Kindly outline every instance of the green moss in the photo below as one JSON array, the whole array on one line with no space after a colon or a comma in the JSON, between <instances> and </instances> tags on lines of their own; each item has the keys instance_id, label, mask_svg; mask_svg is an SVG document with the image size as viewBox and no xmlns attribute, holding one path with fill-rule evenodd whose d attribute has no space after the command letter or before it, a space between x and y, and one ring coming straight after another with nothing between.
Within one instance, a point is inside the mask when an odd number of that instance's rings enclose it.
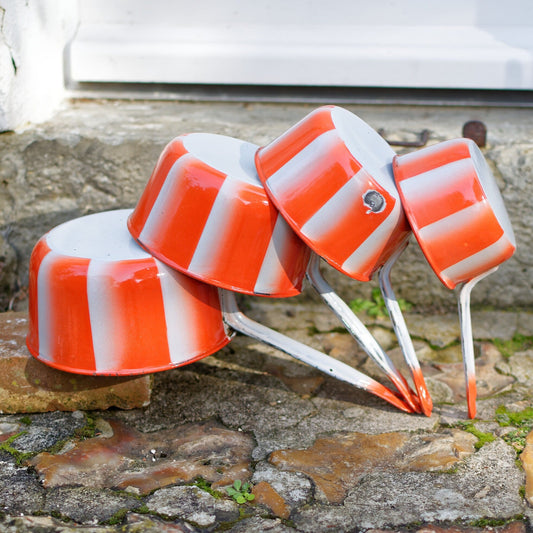
<instances>
[{"instance_id":1,"label":"green moss","mask_svg":"<svg viewBox=\"0 0 533 533\"><path fill-rule=\"evenodd\" d=\"M459 467L459 463L455 463L453 466L445 470L439 470L438 473L441 474L456 474L458 471Z\"/></svg>"},{"instance_id":2,"label":"green moss","mask_svg":"<svg viewBox=\"0 0 533 533\"><path fill-rule=\"evenodd\" d=\"M520 334L515 334L511 340L493 339L494 344L498 349L503 356L509 359L515 352L522 351L529 349L533 347L533 336L528 336Z\"/></svg>"},{"instance_id":3,"label":"green moss","mask_svg":"<svg viewBox=\"0 0 533 533\"><path fill-rule=\"evenodd\" d=\"M225 522L220 522L215 531L219 532L228 531L232 529L237 524L241 521L247 518L250 518L255 515L251 512L244 506L239 506L239 516L236 520Z\"/></svg>"},{"instance_id":4,"label":"green moss","mask_svg":"<svg viewBox=\"0 0 533 533\"><path fill-rule=\"evenodd\" d=\"M62 514L58 511L53 510L50 512L50 516L65 523L67 523L71 522L71 519L68 517Z\"/></svg>"},{"instance_id":5,"label":"green moss","mask_svg":"<svg viewBox=\"0 0 533 533\"><path fill-rule=\"evenodd\" d=\"M36 452L22 452L13 447L12 444L15 440L21 436L26 434L28 431L23 431L9 437L6 441L0 443L0 451L3 451L11 455L19 466L21 465L30 458L35 455Z\"/></svg>"},{"instance_id":6,"label":"green moss","mask_svg":"<svg viewBox=\"0 0 533 533\"><path fill-rule=\"evenodd\" d=\"M77 438L81 440L92 438L96 435L96 421L94 417L87 413L85 415L86 420L86 424L81 428L76 429L74 435Z\"/></svg>"},{"instance_id":7,"label":"green moss","mask_svg":"<svg viewBox=\"0 0 533 533\"><path fill-rule=\"evenodd\" d=\"M30 417L28 416L23 416L19 421L23 424L27 426L31 425L32 421Z\"/></svg>"},{"instance_id":8,"label":"green moss","mask_svg":"<svg viewBox=\"0 0 533 533\"><path fill-rule=\"evenodd\" d=\"M475 427L474 423L470 421L467 421L458 423L458 427L459 427L465 431L470 433L475 436L478 440L474 446L476 450L480 449L486 444L494 441L497 438L491 433L487 432L483 432L479 430Z\"/></svg>"},{"instance_id":9,"label":"green moss","mask_svg":"<svg viewBox=\"0 0 533 533\"><path fill-rule=\"evenodd\" d=\"M211 483L207 481L201 477L197 477L192 484L192 485L197 487L202 490L208 493L215 498L220 499L224 497L223 493L212 488Z\"/></svg>"},{"instance_id":10,"label":"green moss","mask_svg":"<svg viewBox=\"0 0 533 533\"><path fill-rule=\"evenodd\" d=\"M502 437L504 441L515 449L517 453L521 453L525 446L526 442L526 438L530 430L525 428L520 428L510 432L506 434Z\"/></svg>"},{"instance_id":11,"label":"green moss","mask_svg":"<svg viewBox=\"0 0 533 533\"><path fill-rule=\"evenodd\" d=\"M500 426L505 426L526 427L533 428L533 407L526 407L524 410L515 412L508 410L503 404L495 410L496 420Z\"/></svg>"},{"instance_id":12,"label":"green moss","mask_svg":"<svg viewBox=\"0 0 533 533\"><path fill-rule=\"evenodd\" d=\"M511 411L501 404L496 410L495 417L500 426L505 427L513 427L517 428L502 436L503 440L513 447L514 447L518 454L524 449L527 435L533 430L533 407L527 407L521 411Z\"/></svg>"},{"instance_id":13,"label":"green moss","mask_svg":"<svg viewBox=\"0 0 533 533\"><path fill-rule=\"evenodd\" d=\"M296 529L296 524L293 520L289 519L281 519L281 522L287 527L294 529Z\"/></svg>"},{"instance_id":14,"label":"green moss","mask_svg":"<svg viewBox=\"0 0 533 533\"><path fill-rule=\"evenodd\" d=\"M507 519L482 518L468 522L468 525L472 527L499 527L504 526L512 522L520 521L524 521L524 515L516 515L512 517Z\"/></svg>"},{"instance_id":15,"label":"green moss","mask_svg":"<svg viewBox=\"0 0 533 533\"><path fill-rule=\"evenodd\" d=\"M107 520L108 521L102 522L106 525L116 525L121 524L124 520L126 516L130 509L124 508L118 511L111 517Z\"/></svg>"},{"instance_id":16,"label":"green moss","mask_svg":"<svg viewBox=\"0 0 533 533\"><path fill-rule=\"evenodd\" d=\"M148 508L146 504L142 504L141 506L134 509L132 510L135 512L139 514L151 514L151 512L149 508Z\"/></svg>"},{"instance_id":17,"label":"green moss","mask_svg":"<svg viewBox=\"0 0 533 533\"><path fill-rule=\"evenodd\" d=\"M525 485L521 485L519 489L519 494L522 499L525 498L526 490Z\"/></svg>"},{"instance_id":18,"label":"green moss","mask_svg":"<svg viewBox=\"0 0 533 533\"><path fill-rule=\"evenodd\" d=\"M308 336L312 336L321 333L315 325L310 325L312 326L308 326L307 331Z\"/></svg>"}]
</instances>

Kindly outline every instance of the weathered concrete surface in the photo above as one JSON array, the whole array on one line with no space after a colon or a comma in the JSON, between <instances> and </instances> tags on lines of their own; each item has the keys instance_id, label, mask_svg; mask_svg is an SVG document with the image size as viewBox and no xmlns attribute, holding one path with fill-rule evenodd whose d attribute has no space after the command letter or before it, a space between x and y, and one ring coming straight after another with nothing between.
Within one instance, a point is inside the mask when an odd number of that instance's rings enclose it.
<instances>
[{"instance_id":1,"label":"weathered concrete surface","mask_svg":"<svg viewBox=\"0 0 533 533\"><path fill-rule=\"evenodd\" d=\"M476 360L479 379L478 419L467 421L462 365L450 359L450 346L443 341L439 348L436 317L419 315L417 349L431 389L448 390L448 395L434 396L435 408L431 417L401 413L377 398L339 382L249 338L237 335L222 351L186 367L154 375L151 405L135 409L0 415L0 530L25 533L37 530L51 532L92 531L96 533L138 532L309 532L526 533L532 527L530 446L525 438L533 429L533 403L529 362L531 337L511 337L495 326L495 331L508 340L496 342L487 336L491 324L505 324L519 332L529 321L523 312L477 313ZM362 370L370 368L366 356L331 322L328 309L310 302L293 305L289 299L285 304L253 306L248 312L254 318L273 323L281 331L340 358ZM251 484L254 501L240 505L225 490L237 479ZM379 328L396 362L402 362L389 324L360 315L369 326ZM374 370L376 378L385 381L382 374Z\"/></svg>"},{"instance_id":2,"label":"weathered concrete surface","mask_svg":"<svg viewBox=\"0 0 533 533\"><path fill-rule=\"evenodd\" d=\"M268 143L312 110L316 105L285 104L195 103L104 101L76 101L48 122L19 133L0 134L0 236L0 307L5 309L9 302L23 306L29 255L34 244L43 233L59 223L92 212L134 206L163 147L175 136L183 133L202 131L234 136L262 145ZM529 241L533 218L530 202L533 191L533 109L522 109L380 106L351 106L345 106L376 128L384 128L390 138L412 140L421 129L430 129L430 143L461 136L463 123L472 119L482 120L488 127L488 144L484 152L492 167L504 197L517 236L518 248L516 255L474 290L472 297L474 303L502 307L532 305L533 257ZM393 271L393 282L398 295L422 307L451 309L455 307L455 296L441 285L413 241ZM338 291L347 299L362 295L367 297L375 283L357 283L328 268L327 276Z\"/></svg>"},{"instance_id":3,"label":"weathered concrete surface","mask_svg":"<svg viewBox=\"0 0 533 533\"><path fill-rule=\"evenodd\" d=\"M320 504L308 508L295 517L297 527L304 531L323 530L326 525L331 528L333 524L338 524L338 530L346 531L350 529L395 526L419 522L432 522L476 519L481 511L486 516L497 516L501 518L511 518L522 513L524 508L519 492L523 479L522 473L514 466L515 453L501 441L486 446L465 464L461 472L456 474L406 473L401 474L379 471L370 474L363 479L344 501L344 506L326 509Z\"/></svg>"},{"instance_id":4,"label":"weathered concrete surface","mask_svg":"<svg viewBox=\"0 0 533 533\"><path fill-rule=\"evenodd\" d=\"M27 413L60 410L67 411L99 409L106 409L110 407L118 407L123 409L143 407L149 403L153 377L145 375L132 377L102 377L84 376L56 370L42 363L31 356L25 342L28 326L27 312L0 312L0 413Z\"/></svg>"}]
</instances>

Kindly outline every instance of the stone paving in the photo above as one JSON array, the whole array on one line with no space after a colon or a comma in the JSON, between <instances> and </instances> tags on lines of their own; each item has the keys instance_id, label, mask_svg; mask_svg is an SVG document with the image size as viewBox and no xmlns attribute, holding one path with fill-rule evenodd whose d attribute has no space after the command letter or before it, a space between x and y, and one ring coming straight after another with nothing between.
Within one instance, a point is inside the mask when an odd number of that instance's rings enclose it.
<instances>
[{"instance_id":1,"label":"stone paving","mask_svg":"<svg viewBox=\"0 0 533 533\"><path fill-rule=\"evenodd\" d=\"M103 409L54 410L40 413L22 412L0 415L0 531L180 532L230 531L235 532L408 531L430 533L475 531L524 532L531 530L533 488L533 410L531 395L533 376L533 338L528 333L532 315L526 312L474 311L479 396L477 420L467 420L457 318L451 314L418 314L412 309L406 318L415 336L415 346L436 406L431 417L401 413L377 398L324 375L259 342L240 335L219 352L192 365L154 375L149 405ZM336 318L322 305L299 297L280 302L247 297L242 303L248 315L386 381L350 336L340 331ZM4 358L9 359L9 351L31 362L22 342L25 325L24 312L0 314L3 331L9 326L11 343L3 343ZM359 314L407 376L388 317L374 318ZM237 480L249 484L253 500L239 503L225 491ZM47 386L45 393L51 400L62 391ZM58 373L58 382L72 378L69 374ZM13 330L13 317L17 317L18 330ZM84 387L77 391L83 401Z\"/></svg>"}]
</instances>

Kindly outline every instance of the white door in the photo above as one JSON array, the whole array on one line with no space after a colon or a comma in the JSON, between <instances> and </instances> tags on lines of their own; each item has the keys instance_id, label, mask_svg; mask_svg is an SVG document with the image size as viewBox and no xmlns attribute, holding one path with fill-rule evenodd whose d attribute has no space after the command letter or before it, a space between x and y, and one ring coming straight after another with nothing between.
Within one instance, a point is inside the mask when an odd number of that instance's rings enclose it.
<instances>
[{"instance_id":1,"label":"white door","mask_svg":"<svg viewBox=\"0 0 533 533\"><path fill-rule=\"evenodd\" d=\"M529 0L380 0L196 0L80 0L81 23L69 53L70 78L75 82L143 82L199 84L297 85L312 86L516 89L533 89L533 2Z\"/></svg>"}]
</instances>

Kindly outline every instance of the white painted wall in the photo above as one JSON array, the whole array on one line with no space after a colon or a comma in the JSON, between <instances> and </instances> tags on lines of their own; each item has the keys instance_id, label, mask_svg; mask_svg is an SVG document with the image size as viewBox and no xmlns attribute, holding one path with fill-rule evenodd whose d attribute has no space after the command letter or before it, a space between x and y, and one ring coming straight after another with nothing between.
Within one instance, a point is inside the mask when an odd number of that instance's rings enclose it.
<instances>
[{"instance_id":1,"label":"white painted wall","mask_svg":"<svg viewBox=\"0 0 533 533\"><path fill-rule=\"evenodd\" d=\"M64 95L64 52L66 43L74 36L78 23L78 3L72 0L0 0L0 131L20 129L30 122L39 122L48 119L60 104Z\"/></svg>"}]
</instances>

